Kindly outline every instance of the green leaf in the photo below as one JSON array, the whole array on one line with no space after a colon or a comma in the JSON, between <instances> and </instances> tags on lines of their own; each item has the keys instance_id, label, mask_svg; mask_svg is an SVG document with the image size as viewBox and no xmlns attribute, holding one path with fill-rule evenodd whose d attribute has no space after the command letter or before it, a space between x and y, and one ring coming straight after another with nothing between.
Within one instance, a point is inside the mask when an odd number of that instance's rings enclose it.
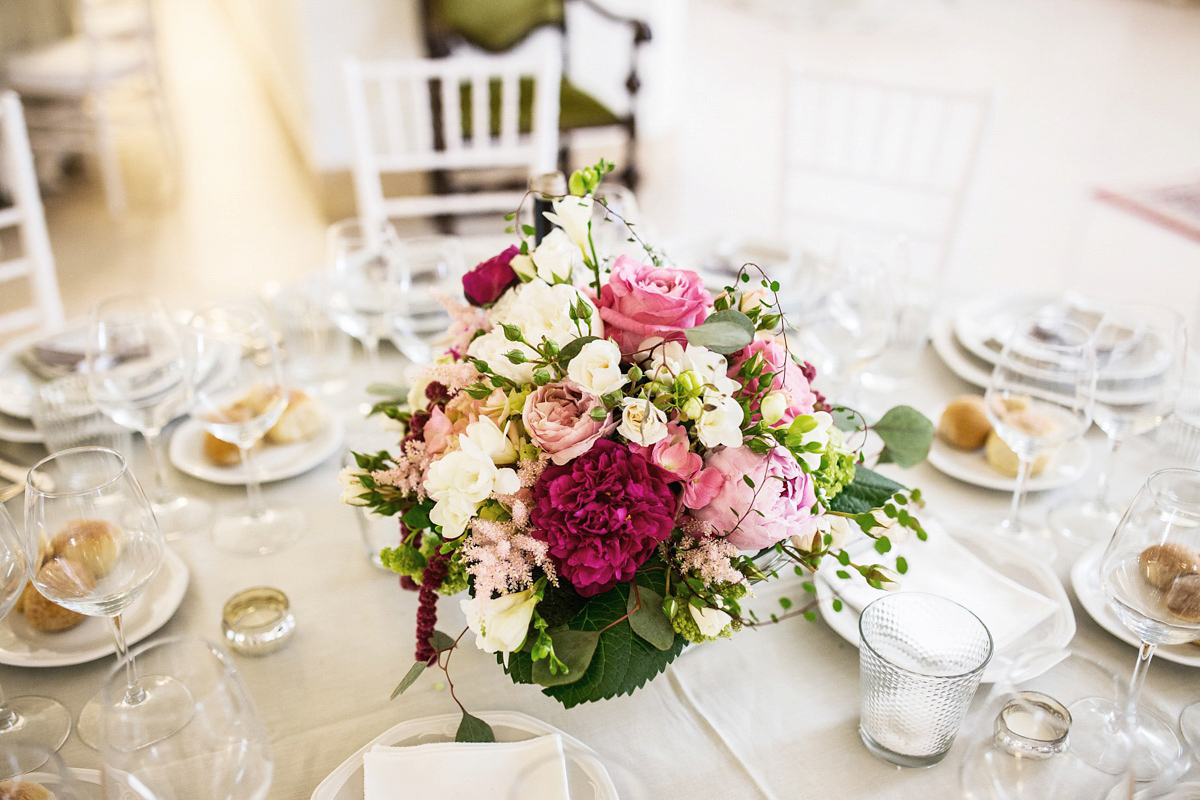
<instances>
[{"instance_id":1,"label":"green leaf","mask_svg":"<svg viewBox=\"0 0 1200 800\"><path fill-rule=\"evenodd\" d=\"M547 632L553 643L555 656L568 667L567 671L555 673L551 670L549 659L542 659L533 662L532 671L533 680L541 686L550 687L571 684L583 678L590 664L600 639L600 633L593 631L580 631L568 629Z\"/></svg>"},{"instance_id":2,"label":"green leaf","mask_svg":"<svg viewBox=\"0 0 1200 800\"><path fill-rule=\"evenodd\" d=\"M367 393L375 395L390 397L403 397L407 395L408 389L399 385L381 382L370 384L366 389Z\"/></svg>"},{"instance_id":3,"label":"green leaf","mask_svg":"<svg viewBox=\"0 0 1200 800\"><path fill-rule=\"evenodd\" d=\"M429 638L429 642L433 649L439 653L452 648L455 646L455 640L448 635L436 629Z\"/></svg>"},{"instance_id":4,"label":"green leaf","mask_svg":"<svg viewBox=\"0 0 1200 800\"><path fill-rule=\"evenodd\" d=\"M861 415L854 410L843 407L835 407L830 413L833 418L835 427L845 432L850 432L863 429L864 421Z\"/></svg>"},{"instance_id":5,"label":"green leaf","mask_svg":"<svg viewBox=\"0 0 1200 800\"><path fill-rule=\"evenodd\" d=\"M689 343L706 347L720 354L728 355L743 349L753 341L756 329L754 324L744 313L730 309L715 312L700 325L683 331Z\"/></svg>"},{"instance_id":6,"label":"green leaf","mask_svg":"<svg viewBox=\"0 0 1200 800\"><path fill-rule=\"evenodd\" d=\"M833 611L838 612L842 610L843 606L843 602L838 598L834 598L832 601L832 605Z\"/></svg>"},{"instance_id":7,"label":"green leaf","mask_svg":"<svg viewBox=\"0 0 1200 800\"><path fill-rule=\"evenodd\" d=\"M630 591L626 604L627 612L631 612L628 620L633 632L649 642L661 651L668 651L674 644L675 632L669 619L663 610L664 598L658 593L647 587L639 586L636 596ZM634 611L640 599L641 607Z\"/></svg>"},{"instance_id":8,"label":"green leaf","mask_svg":"<svg viewBox=\"0 0 1200 800\"><path fill-rule=\"evenodd\" d=\"M831 510L852 514L862 514L882 505L895 493L904 490L904 486L860 465L855 468L854 480L833 498L830 503Z\"/></svg>"},{"instance_id":9,"label":"green leaf","mask_svg":"<svg viewBox=\"0 0 1200 800\"><path fill-rule=\"evenodd\" d=\"M599 337L591 336L584 336L573 340L559 350L558 357L560 363L567 363L577 355L586 344L593 341L597 341Z\"/></svg>"},{"instance_id":10,"label":"green leaf","mask_svg":"<svg viewBox=\"0 0 1200 800\"><path fill-rule=\"evenodd\" d=\"M392 693L390 699L394 699L412 686L427 666L425 662L417 661L412 666L408 672Z\"/></svg>"},{"instance_id":11,"label":"green leaf","mask_svg":"<svg viewBox=\"0 0 1200 800\"><path fill-rule=\"evenodd\" d=\"M792 607L793 603L791 599L787 597L780 597L779 600L780 605L784 610L788 610Z\"/></svg>"},{"instance_id":12,"label":"green leaf","mask_svg":"<svg viewBox=\"0 0 1200 800\"><path fill-rule=\"evenodd\" d=\"M896 558L896 569L897 573L903 575L907 573L908 569L908 564L905 558L901 556Z\"/></svg>"},{"instance_id":13,"label":"green leaf","mask_svg":"<svg viewBox=\"0 0 1200 800\"><path fill-rule=\"evenodd\" d=\"M872 427L886 445L880 455L880 463L893 462L904 468L912 467L924 461L928 454L933 440L934 430L933 423L918 411L908 406L901 405L891 409Z\"/></svg>"},{"instance_id":14,"label":"green leaf","mask_svg":"<svg viewBox=\"0 0 1200 800\"><path fill-rule=\"evenodd\" d=\"M462 720L457 730L455 740L457 742L473 742L492 743L496 741L492 728L484 721L464 711Z\"/></svg>"}]
</instances>

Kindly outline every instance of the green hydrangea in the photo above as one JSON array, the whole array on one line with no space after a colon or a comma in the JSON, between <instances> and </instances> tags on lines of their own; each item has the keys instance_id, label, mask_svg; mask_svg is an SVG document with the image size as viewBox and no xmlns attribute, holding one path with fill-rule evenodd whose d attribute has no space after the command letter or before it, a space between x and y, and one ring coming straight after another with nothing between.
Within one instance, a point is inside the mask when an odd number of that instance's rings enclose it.
<instances>
[{"instance_id":1,"label":"green hydrangea","mask_svg":"<svg viewBox=\"0 0 1200 800\"><path fill-rule=\"evenodd\" d=\"M420 586L423 572L428 562L428 558L441 543L435 537L425 536L420 549L404 542L394 548L386 548L381 551L381 560L384 566L396 573L407 576ZM437 590L440 594L451 595L468 589L468 574L460 559L452 558L448 567L446 576Z\"/></svg>"},{"instance_id":2,"label":"green hydrangea","mask_svg":"<svg viewBox=\"0 0 1200 800\"><path fill-rule=\"evenodd\" d=\"M691 612L689 605L684 598L680 598L676 611L671 619L672 627L676 633L693 643L698 643L714 641L718 638L730 638L734 632L739 631L742 626L739 621L733 620L721 631L717 637L707 636L702 633Z\"/></svg>"},{"instance_id":3,"label":"green hydrangea","mask_svg":"<svg viewBox=\"0 0 1200 800\"><path fill-rule=\"evenodd\" d=\"M823 454L819 470L811 475L816 490L823 493L827 499L831 499L841 492L843 488L852 482L855 474L855 466L856 454L845 450L830 448Z\"/></svg>"}]
</instances>

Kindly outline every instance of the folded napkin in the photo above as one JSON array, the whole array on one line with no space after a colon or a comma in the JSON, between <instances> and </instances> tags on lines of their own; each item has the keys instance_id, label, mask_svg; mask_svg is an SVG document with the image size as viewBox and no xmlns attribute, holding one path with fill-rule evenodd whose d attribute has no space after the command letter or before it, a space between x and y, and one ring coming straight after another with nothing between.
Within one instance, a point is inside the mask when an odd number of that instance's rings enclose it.
<instances>
[{"instance_id":1,"label":"folded napkin","mask_svg":"<svg viewBox=\"0 0 1200 800\"><path fill-rule=\"evenodd\" d=\"M1059 608L1055 602L997 572L935 525L926 525L929 539L923 543L913 537L883 558L871 551L856 559L856 563L877 561L893 567L897 556L904 556L909 569L900 579L901 591L923 592L940 596L958 603L977 615L991 633L996 651L1001 651L1051 616ZM824 577L846 604L859 611L883 594L869 585L852 569L849 580L841 580L831 571L822 570Z\"/></svg>"},{"instance_id":2,"label":"folded napkin","mask_svg":"<svg viewBox=\"0 0 1200 800\"><path fill-rule=\"evenodd\" d=\"M364 755L364 800L409 800L413 798L436 798L440 800L569 800L566 767L560 735L554 734L517 742L491 743L463 743L449 742L400 747L378 745Z\"/></svg>"}]
</instances>

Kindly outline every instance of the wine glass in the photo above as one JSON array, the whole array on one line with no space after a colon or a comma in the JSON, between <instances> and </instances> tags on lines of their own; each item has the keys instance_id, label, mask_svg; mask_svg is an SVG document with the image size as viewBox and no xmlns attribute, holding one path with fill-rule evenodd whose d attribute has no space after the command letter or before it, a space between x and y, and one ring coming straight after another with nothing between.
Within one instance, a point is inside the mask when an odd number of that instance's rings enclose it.
<instances>
[{"instance_id":1,"label":"wine glass","mask_svg":"<svg viewBox=\"0 0 1200 800\"><path fill-rule=\"evenodd\" d=\"M91 312L87 351L88 389L95 405L120 426L140 432L146 441L154 476L151 492L154 512L164 536L171 540L204 526L212 516L210 504L174 491L162 430L172 419L188 410L196 380L196 364L182 334L159 299L148 295L131 295L112 298L96 305Z\"/></svg>"},{"instance_id":2,"label":"wine glass","mask_svg":"<svg viewBox=\"0 0 1200 800\"><path fill-rule=\"evenodd\" d=\"M1049 527L1071 540L1090 545L1108 536L1120 519L1122 511L1109 500L1110 479L1116 464L1120 446L1127 438L1147 433L1158 427L1175 406L1183 380L1185 344L1185 327L1183 317L1172 310L1160 307L1131 305L1113 309L1105 314L1095 337L1097 356L1097 388L1093 416L1095 423L1107 434L1108 456L1100 474L1095 495L1089 500L1075 500L1053 508L1048 514Z\"/></svg>"},{"instance_id":3,"label":"wine glass","mask_svg":"<svg viewBox=\"0 0 1200 800\"><path fill-rule=\"evenodd\" d=\"M55 752L38 744L18 743L0 746L0 798L16 800L23 798L47 798L51 800L99 800L99 787L82 782L70 771ZM38 792L39 787L47 793Z\"/></svg>"},{"instance_id":4,"label":"wine glass","mask_svg":"<svg viewBox=\"0 0 1200 800\"><path fill-rule=\"evenodd\" d=\"M437 297L439 293L452 297L461 295L461 280L464 269L464 259L458 237L431 236L406 239L397 246L403 268L399 271L400 290L394 308L391 335L392 341L405 357L416 364L429 363L432 354L430 343L446 333L451 320Z\"/></svg>"},{"instance_id":5,"label":"wine glass","mask_svg":"<svg viewBox=\"0 0 1200 800\"><path fill-rule=\"evenodd\" d=\"M1049 561L1055 557L1054 544L1044 530L1032 528L1021 520L1022 505L1028 480L1036 460L1051 453L1055 448L1083 434L1090 425L1096 376L1095 355L1090 332L1081 326L1059 318L1033 317L1020 322L1004 346L990 378L985 394L986 413L999 439L1012 450L1018 460L1017 479L1008 516L995 527L996 534Z\"/></svg>"},{"instance_id":6,"label":"wine glass","mask_svg":"<svg viewBox=\"0 0 1200 800\"><path fill-rule=\"evenodd\" d=\"M1103 699L1090 700L1071 712L1097 729L1118 732L1123 720L1134 738L1138 763L1135 768L1138 775L1153 775L1180 758L1182 749L1170 723L1138 704L1148 668L1157 647L1162 644L1180 644L1200 638L1200 471L1173 467L1151 474L1117 527L1100 562L1100 586L1119 619L1142 642L1131 682L1129 702L1123 707ZM1111 737L1095 737L1093 748L1081 751L1082 758L1103 769L1111 768L1106 745Z\"/></svg>"},{"instance_id":7,"label":"wine glass","mask_svg":"<svg viewBox=\"0 0 1200 800\"><path fill-rule=\"evenodd\" d=\"M1189 704L1180 715L1180 728L1186 742L1192 749L1198 758L1200 758L1200 702Z\"/></svg>"},{"instance_id":8,"label":"wine glass","mask_svg":"<svg viewBox=\"0 0 1200 800\"><path fill-rule=\"evenodd\" d=\"M218 547L232 552L264 554L278 550L294 542L303 531L304 519L302 512L294 508L275 509L264 506L255 447L286 410L289 399L280 353L263 313L256 306L246 303L215 304L199 311L188 324L200 359L232 360L238 367L197 387L192 415L213 437L238 446L245 472L249 508L243 513L222 516L213 524L213 540Z\"/></svg>"},{"instance_id":9,"label":"wine glass","mask_svg":"<svg viewBox=\"0 0 1200 800\"><path fill-rule=\"evenodd\" d=\"M36 464L28 474L25 492L25 554L33 586L46 598L79 614L107 618L113 632L119 662L124 662L127 690L123 700L132 706L146 704L147 709L166 708L187 701L186 692L168 678L138 681L136 664L129 656L121 613L143 594L161 566L165 544L149 502L119 452L100 447L80 447L54 453ZM84 742L94 747L97 740L99 697L92 697L81 712L77 729Z\"/></svg>"},{"instance_id":10,"label":"wine glass","mask_svg":"<svg viewBox=\"0 0 1200 800\"><path fill-rule=\"evenodd\" d=\"M359 218L350 218L333 224L328 230L326 263L331 276L328 299L331 316L343 330L361 342L371 368L379 367L379 341L391 332L396 308L411 283L401 257L398 237L392 225L387 221L375 222Z\"/></svg>"},{"instance_id":11,"label":"wine glass","mask_svg":"<svg viewBox=\"0 0 1200 800\"><path fill-rule=\"evenodd\" d=\"M19 748L37 745L53 753L61 746L69 734L71 726L70 714L62 704L50 698L35 696L8 698L0 691L0 753L13 753ZM4 505L0 503L0 617L7 615L26 589L27 577L26 559L20 537ZM41 762L24 764L17 772L26 772L41 766Z\"/></svg>"},{"instance_id":12,"label":"wine glass","mask_svg":"<svg viewBox=\"0 0 1200 800\"><path fill-rule=\"evenodd\" d=\"M258 800L266 796L273 774L273 759L268 738L247 690L224 651L202 638L185 636L160 640L138 648L135 654L144 674L168 675L186 688L194 702L186 708L177 708L175 731L168 737L158 737L159 721L121 701L125 683L118 669L111 672L103 688L101 757L107 796L148 800Z\"/></svg>"}]
</instances>

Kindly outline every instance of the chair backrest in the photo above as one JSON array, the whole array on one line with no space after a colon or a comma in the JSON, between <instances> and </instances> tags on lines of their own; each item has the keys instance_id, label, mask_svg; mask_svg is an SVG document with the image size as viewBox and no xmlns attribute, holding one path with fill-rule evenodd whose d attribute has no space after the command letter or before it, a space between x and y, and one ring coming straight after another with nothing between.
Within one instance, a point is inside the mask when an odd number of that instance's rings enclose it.
<instances>
[{"instance_id":1,"label":"chair backrest","mask_svg":"<svg viewBox=\"0 0 1200 800\"><path fill-rule=\"evenodd\" d=\"M904 235L909 241L914 268L931 277L941 277L952 253L959 222L989 120L992 101L990 93L961 92L892 85L867 80L811 74L793 66L788 83L783 210L784 235L796 244L819 251L827 249L837 236L847 231Z\"/></svg>"},{"instance_id":2,"label":"chair backrest","mask_svg":"<svg viewBox=\"0 0 1200 800\"><path fill-rule=\"evenodd\" d=\"M528 37L534 31L547 25L562 29L565 23L564 0L423 0L423 19L429 56L439 57L448 56L452 47L451 39L458 38L491 53L507 52Z\"/></svg>"},{"instance_id":3,"label":"chair backrest","mask_svg":"<svg viewBox=\"0 0 1200 800\"><path fill-rule=\"evenodd\" d=\"M13 307L7 303L0 304L0 337L27 328L58 325L63 321L63 309L55 271L55 267L21 105L16 94L11 91L0 93L0 183L9 189L14 204L6 207L0 206L0 230L16 228L21 248L20 256L10 257L0 251L0 285L21 280L29 281L30 305ZM15 292L0 289L0 296L15 297Z\"/></svg>"},{"instance_id":4,"label":"chair backrest","mask_svg":"<svg viewBox=\"0 0 1200 800\"><path fill-rule=\"evenodd\" d=\"M562 68L558 53L548 46L523 54L364 62L351 60L345 66L354 146L354 178L360 216L375 220L391 217L473 213L515 209L522 192L494 192L385 198L382 175L392 173L515 167L525 167L531 175L554 170L558 145L559 88Z\"/></svg>"}]
</instances>

